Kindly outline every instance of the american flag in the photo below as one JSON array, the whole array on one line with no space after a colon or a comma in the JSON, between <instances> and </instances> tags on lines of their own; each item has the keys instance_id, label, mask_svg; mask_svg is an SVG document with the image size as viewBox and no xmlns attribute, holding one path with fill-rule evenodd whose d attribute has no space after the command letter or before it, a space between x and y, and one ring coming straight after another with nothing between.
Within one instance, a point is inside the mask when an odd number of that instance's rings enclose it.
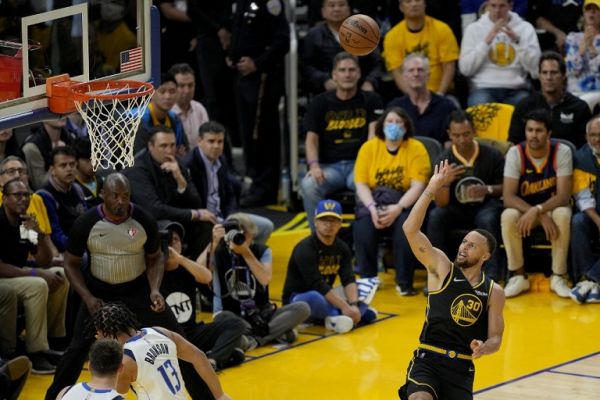
<instances>
[{"instance_id":1,"label":"american flag","mask_svg":"<svg viewBox=\"0 0 600 400\"><path fill-rule=\"evenodd\" d=\"M120 71L121 73L138 70L142 68L143 55L142 46L137 48L131 49L121 52L120 53Z\"/></svg>"}]
</instances>

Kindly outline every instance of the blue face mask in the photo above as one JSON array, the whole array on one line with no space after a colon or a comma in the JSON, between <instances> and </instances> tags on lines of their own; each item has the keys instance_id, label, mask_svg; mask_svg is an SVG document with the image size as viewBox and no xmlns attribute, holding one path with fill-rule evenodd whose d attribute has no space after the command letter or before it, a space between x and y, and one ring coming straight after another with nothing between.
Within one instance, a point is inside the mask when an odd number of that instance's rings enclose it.
<instances>
[{"instance_id":1,"label":"blue face mask","mask_svg":"<svg viewBox=\"0 0 600 400\"><path fill-rule=\"evenodd\" d=\"M383 131L386 138L387 139L391 141L397 141L402 140L406 132L405 128L396 123L390 123L385 126L384 125Z\"/></svg>"}]
</instances>

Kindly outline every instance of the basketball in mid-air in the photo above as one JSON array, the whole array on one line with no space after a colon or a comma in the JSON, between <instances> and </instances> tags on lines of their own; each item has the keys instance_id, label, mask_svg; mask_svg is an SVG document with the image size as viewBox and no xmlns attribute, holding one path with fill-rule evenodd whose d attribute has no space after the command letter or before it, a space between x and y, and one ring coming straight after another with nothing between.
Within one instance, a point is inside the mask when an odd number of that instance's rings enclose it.
<instances>
[{"instance_id":1,"label":"basketball in mid-air","mask_svg":"<svg viewBox=\"0 0 600 400\"><path fill-rule=\"evenodd\" d=\"M363 56L372 52L378 45L380 38L380 31L376 22L369 16L361 14L357 14L349 17L344 20L339 30L340 43L344 50L356 56Z\"/></svg>"}]
</instances>

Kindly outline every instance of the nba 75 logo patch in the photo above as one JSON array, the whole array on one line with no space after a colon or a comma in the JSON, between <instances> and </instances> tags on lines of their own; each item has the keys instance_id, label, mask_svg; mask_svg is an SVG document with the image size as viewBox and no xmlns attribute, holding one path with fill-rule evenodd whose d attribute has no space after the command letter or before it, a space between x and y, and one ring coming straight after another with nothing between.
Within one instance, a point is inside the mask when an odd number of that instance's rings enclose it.
<instances>
[{"instance_id":1,"label":"nba 75 logo patch","mask_svg":"<svg viewBox=\"0 0 600 400\"><path fill-rule=\"evenodd\" d=\"M133 228L129 228L128 233L128 235L131 237L129 238L134 238L138 232L138 230L137 229L132 227Z\"/></svg>"}]
</instances>

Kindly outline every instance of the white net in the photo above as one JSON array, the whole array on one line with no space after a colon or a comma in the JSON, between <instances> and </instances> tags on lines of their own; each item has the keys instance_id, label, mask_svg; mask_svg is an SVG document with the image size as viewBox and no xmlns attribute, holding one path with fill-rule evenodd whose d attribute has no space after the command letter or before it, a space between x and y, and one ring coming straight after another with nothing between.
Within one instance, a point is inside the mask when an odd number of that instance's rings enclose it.
<instances>
[{"instance_id":1,"label":"white net","mask_svg":"<svg viewBox=\"0 0 600 400\"><path fill-rule=\"evenodd\" d=\"M73 86L75 106L85 122L88 130L92 148L91 160L94 171L99 168L120 170L133 165L134 161L134 147L135 137L139 124L153 94L153 89L151 84L137 82L117 81L96 82Z\"/></svg>"}]
</instances>

